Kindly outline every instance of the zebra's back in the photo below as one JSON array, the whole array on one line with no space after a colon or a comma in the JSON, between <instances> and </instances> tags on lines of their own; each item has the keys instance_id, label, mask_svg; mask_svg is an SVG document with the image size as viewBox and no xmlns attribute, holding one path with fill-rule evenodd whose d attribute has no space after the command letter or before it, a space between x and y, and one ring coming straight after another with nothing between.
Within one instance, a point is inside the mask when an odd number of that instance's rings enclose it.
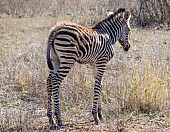
<instances>
[{"instance_id":1,"label":"zebra's back","mask_svg":"<svg viewBox=\"0 0 170 132\"><path fill-rule=\"evenodd\" d=\"M98 58L102 58L100 57L107 55L107 59L108 58L108 52L110 55L109 56L110 59L113 55L113 48L111 45L107 47L104 44L109 38L102 34L100 34L91 28L89 28L70 22L60 22L52 29L51 34L50 36L54 36L52 37L48 37L53 39L53 47L57 53L57 54L61 59L63 55L64 56L72 56L74 59L75 60L80 63L92 63L96 62Z\"/></svg>"}]
</instances>

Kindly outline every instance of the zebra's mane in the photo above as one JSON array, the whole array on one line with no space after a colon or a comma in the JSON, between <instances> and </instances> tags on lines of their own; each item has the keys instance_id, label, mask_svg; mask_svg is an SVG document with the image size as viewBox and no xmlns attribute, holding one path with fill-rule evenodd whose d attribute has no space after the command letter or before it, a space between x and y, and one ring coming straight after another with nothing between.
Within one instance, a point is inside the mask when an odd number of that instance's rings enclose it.
<instances>
[{"instance_id":1,"label":"zebra's mane","mask_svg":"<svg viewBox=\"0 0 170 132\"><path fill-rule=\"evenodd\" d=\"M112 20L119 17L122 17L122 14L126 11L125 8L120 8L113 14L112 14L108 17L99 22L92 27L95 28L100 27L100 25L104 22L108 21L108 20L112 19Z\"/></svg>"},{"instance_id":2,"label":"zebra's mane","mask_svg":"<svg viewBox=\"0 0 170 132\"><path fill-rule=\"evenodd\" d=\"M105 19L108 19L118 17L120 16L126 11L125 8L119 8L115 13L111 15L107 18Z\"/></svg>"}]
</instances>

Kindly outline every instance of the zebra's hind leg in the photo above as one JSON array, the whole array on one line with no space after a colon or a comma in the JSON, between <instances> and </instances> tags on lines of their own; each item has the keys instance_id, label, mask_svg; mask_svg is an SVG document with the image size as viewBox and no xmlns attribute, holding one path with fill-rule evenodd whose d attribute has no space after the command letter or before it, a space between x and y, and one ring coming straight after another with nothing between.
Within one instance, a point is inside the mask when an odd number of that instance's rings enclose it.
<instances>
[{"instance_id":1,"label":"zebra's hind leg","mask_svg":"<svg viewBox=\"0 0 170 132\"><path fill-rule=\"evenodd\" d=\"M51 99L52 95L52 84L51 80L52 82L51 77L51 71L47 79L47 90L48 98L47 111L47 115L49 119L49 123L50 127L55 125L52 117L52 97Z\"/></svg>"},{"instance_id":2,"label":"zebra's hind leg","mask_svg":"<svg viewBox=\"0 0 170 132\"><path fill-rule=\"evenodd\" d=\"M60 64L59 68L55 74L55 75L52 79L53 85L53 89L54 105L55 111L56 121L59 127L61 127L63 124L62 123L60 109L59 91L59 88L63 80L67 75L71 69L71 68L74 64L75 63L75 59L73 58L72 60L70 56L69 59L68 58L67 60L65 55L64 57L61 57L66 59L64 59L60 60Z\"/></svg>"},{"instance_id":3,"label":"zebra's hind leg","mask_svg":"<svg viewBox=\"0 0 170 132\"><path fill-rule=\"evenodd\" d=\"M58 75L58 72L56 71L54 71L52 78L53 87L52 91L53 93L54 107L54 113L56 117L56 122L59 127L58 129L62 126L62 122L61 118L60 109L59 94L59 87L62 82L63 78L61 76L61 79Z\"/></svg>"}]
</instances>

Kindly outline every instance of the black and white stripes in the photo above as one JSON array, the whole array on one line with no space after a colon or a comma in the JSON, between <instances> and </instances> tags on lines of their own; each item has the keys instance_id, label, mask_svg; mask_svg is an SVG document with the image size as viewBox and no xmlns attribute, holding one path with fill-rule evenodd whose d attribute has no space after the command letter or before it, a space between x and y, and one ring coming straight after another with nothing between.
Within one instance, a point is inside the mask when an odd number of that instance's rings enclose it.
<instances>
[{"instance_id":1,"label":"black and white stripes","mask_svg":"<svg viewBox=\"0 0 170 132\"><path fill-rule=\"evenodd\" d=\"M62 126L62 123L60 111L59 96L59 87L63 80L67 75L76 61L83 64L91 64L94 68L94 79L95 77L94 96L92 112L96 124L100 124L99 123L102 117L101 111L101 107L99 101L100 94L101 90L101 85L102 77L106 68L108 61L113 57L114 53L113 46L117 40L119 41L125 51L127 51L130 47L128 40L128 36L130 29L129 24L130 16L130 12L125 10L124 8L121 8L107 18L101 21L95 25L89 28L78 25L74 23L67 22L63 22L54 27L50 34L48 39L47 50L47 63L50 70L51 70L48 77L47 82L48 101L47 116L48 114L50 124L54 125L54 122L52 118L52 95L54 98L54 103L55 113L57 120L58 126Z\"/></svg>"}]
</instances>

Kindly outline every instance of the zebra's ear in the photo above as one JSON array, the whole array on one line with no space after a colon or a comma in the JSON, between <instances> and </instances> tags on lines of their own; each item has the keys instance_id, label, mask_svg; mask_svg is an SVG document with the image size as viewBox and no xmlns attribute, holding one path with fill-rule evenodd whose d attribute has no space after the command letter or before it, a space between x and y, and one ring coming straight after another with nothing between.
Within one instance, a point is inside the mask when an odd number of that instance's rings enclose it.
<instances>
[{"instance_id":1,"label":"zebra's ear","mask_svg":"<svg viewBox=\"0 0 170 132\"><path fill-rule=\"evenodd\" d=\"M114 13L108 10L110 9L106 9L106 13L107 17L113 14Z\"/></svg>"},{"instance_id":2,"label":"zebra's ear","mask_svg":"<svg viewBox=\"0 0 170 132\"><path fill-rule=\"evenodd\" d=\"M130 11L126 11L123 15L124 21L126 22L130 20L131 16L131 15Z\"/></svg>"}]
</instances>

